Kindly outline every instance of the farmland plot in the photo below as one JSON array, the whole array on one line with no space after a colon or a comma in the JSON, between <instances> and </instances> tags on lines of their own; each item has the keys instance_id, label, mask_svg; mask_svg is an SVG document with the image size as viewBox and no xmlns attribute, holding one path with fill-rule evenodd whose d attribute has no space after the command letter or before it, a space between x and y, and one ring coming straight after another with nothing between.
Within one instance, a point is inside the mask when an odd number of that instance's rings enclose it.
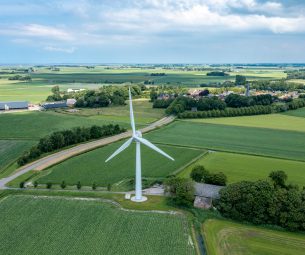
<instances>
[{"instance_id":1,"label":"farmland plot","mask_svg":"<svg viewBox=\"0 0 305 255\"><path fill-rule=\"evenodd\" d=\"M66 198L22 196L10 196L0 201L0 237L1 243L0 254L12 255L21 254L43 254L47 255L60 254L132 254L137 255L150 254L154 255L161 254L173 254L177 255L196 254L190 240L190 232L188 223L185 217L181 215L175 215L145 212L127 211L120 210L117 206L97 200L91 200Z\"/></svg>"}]
</instances>

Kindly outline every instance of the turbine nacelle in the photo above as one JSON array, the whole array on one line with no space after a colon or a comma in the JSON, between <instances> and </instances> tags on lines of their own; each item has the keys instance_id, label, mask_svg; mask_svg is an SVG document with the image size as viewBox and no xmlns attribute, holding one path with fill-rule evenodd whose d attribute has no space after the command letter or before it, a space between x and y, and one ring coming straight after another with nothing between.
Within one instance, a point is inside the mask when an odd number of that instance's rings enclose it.
<instances>
[{"instance_id":1,"label":"turbine nacelle","mask_svg":"<svg viewBox=\"0 0 305 255\"><path fill-rule=\"evenodd\" d=\"M142 134L141 131L138 130L134 133L136 134L132 136L135 138L139 137L142 138Z\"/></svg>"}]
</instances>

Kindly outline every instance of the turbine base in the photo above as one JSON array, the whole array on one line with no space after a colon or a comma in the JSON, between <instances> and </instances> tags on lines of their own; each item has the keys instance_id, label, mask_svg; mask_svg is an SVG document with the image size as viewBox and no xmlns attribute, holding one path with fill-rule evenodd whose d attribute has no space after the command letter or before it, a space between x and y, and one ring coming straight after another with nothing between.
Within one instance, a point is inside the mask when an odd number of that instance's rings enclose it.
<instances>
[{"instance_id":1,"label":"turbine base","mask_svg":"<svg viewBox=\"0 0 305 255\"><path fill-rule=\"evenodd\" d=\"M134 197L131 197L131 201L136 202L145 202L147 199L148 198L144 196L143 195L141 199L136 199L136 196L132 196Z\"/></svg>"}]
</instances>

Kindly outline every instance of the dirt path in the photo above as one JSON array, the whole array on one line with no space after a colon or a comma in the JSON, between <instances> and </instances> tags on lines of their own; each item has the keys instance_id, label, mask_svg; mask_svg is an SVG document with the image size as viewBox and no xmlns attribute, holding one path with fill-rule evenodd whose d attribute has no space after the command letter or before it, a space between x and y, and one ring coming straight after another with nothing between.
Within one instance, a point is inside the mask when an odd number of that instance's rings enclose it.
<instances>
[{"instance_id":1,"label":"dirt path","mask_svg":"<svg viewBox=\"0 0 305 255\"><path fill-rule=\"evenodd\" d=\"M8 177L0 179L0 189L5 189L5 185L11 181L29 171L34 170L42 170L53 165L65 160L69 158L85 152L120 140L127 138L131 136L131 131L127 131L127 132L117 135L78 145L68 149L52 154L33 162L26 165L18 169L15 173ZM172 115L161 119L157 121L142 129L141 130L142 133L148 132L162 126L170 123L175 119Z\"/></svg>"}]
</instances>

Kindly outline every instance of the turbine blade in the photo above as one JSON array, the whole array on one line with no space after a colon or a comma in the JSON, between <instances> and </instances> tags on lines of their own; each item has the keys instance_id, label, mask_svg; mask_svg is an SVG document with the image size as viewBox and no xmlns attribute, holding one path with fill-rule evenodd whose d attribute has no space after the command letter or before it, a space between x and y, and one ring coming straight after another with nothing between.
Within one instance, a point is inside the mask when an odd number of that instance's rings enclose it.
<instances>
[{"instance_id":1,"label":"turbine blade","mask_svg":"<svg viewBox=\"0 0 305 255\"><path fill-rule=\"evenodd\" d=\"M161 154L169 159L174 161L174 159L163 151L147 140L143 138L139 137L136 137L136 141L137 140L145 145L150 148Z\"/></svg>"},{"instance_id":2,"label":"turbine blade","mask_svg":"<svg viewBox=\"0 0 305 255\"><path fill-rule=\"evenodd\" d=\"M132 143L133 139L134 138L131 138L128 140L120 147L108 158L107 158L105 162L107 162L117 155L124 150Z\"/></svg>"},{"instance_id":3,"label":"turbine blade","mask_svg":"<svg viewBox=\"0 0 305 255\"><path fill-rule=\"evenodd\" d=\"M135 128L134 114L133 111L132 100L130 86L129 89L129 96L130 112L130 117L132 132L134 136L136 131Z\"/></svg>"}]
</instances>

